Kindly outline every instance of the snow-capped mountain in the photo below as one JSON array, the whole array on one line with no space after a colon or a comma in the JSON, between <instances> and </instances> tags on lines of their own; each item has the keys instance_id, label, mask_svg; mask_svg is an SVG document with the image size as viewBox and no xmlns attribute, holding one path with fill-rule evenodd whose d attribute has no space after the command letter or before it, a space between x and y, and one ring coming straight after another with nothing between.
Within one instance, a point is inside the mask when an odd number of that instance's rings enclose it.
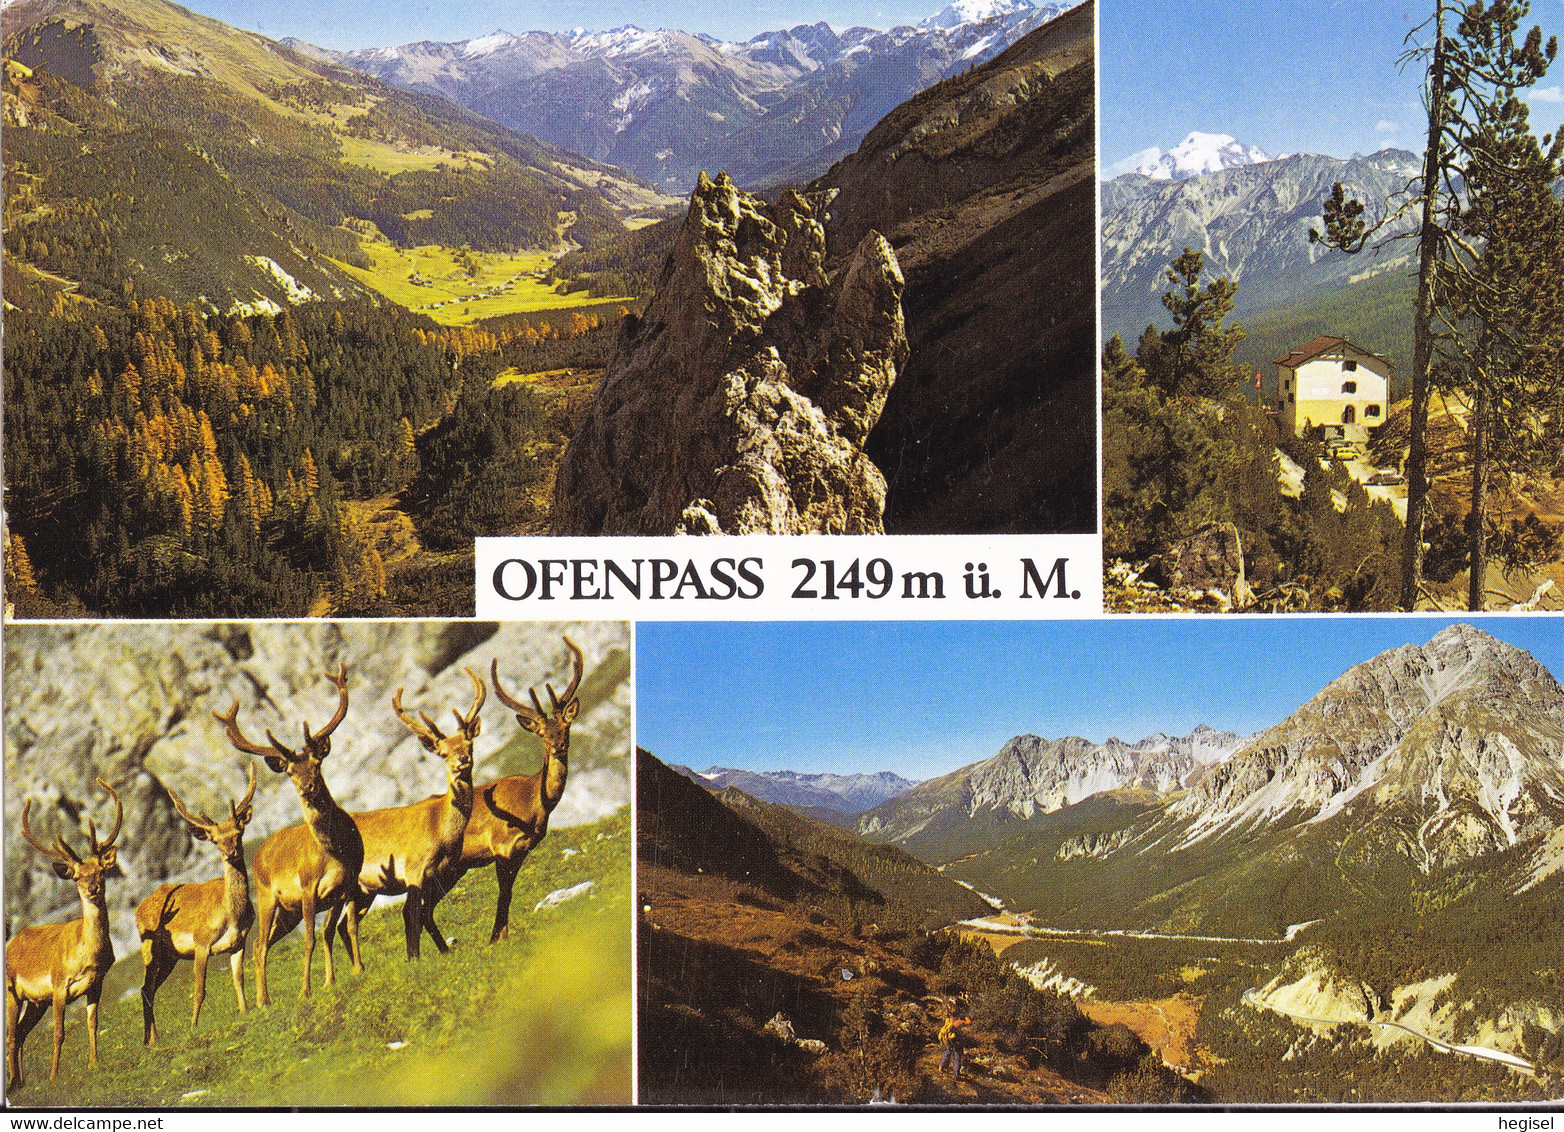
<instances>
[{"instance_id":1,"label":"snow-capped mountain","mask_svg":"<svg viewBox=\"0 0 1564 1132\"><path fill-rule=\"evenodd\" d=\"M1419 172L1418 158L1404 150L1383 150L1370 156L1345 159L1303 153L1174 180L1158 180L1141 173L1128 173L1101 184L1103 335L1120 334L1131 344L1148 323L1166 324L1160 297L1167 288L1165 268L1187 246L1204 253L1207 276L1222 276L1239 282L1235 318L1281 305L1290 298L1322 285L1342 285L1388 271L1405 269L1416 251L1404 240L1353 257L1308 242L1309 229L1322 227L1322 203L1338 180L1352 197L1368 202L1371 217L1376 219ZM1383 236L1412 229L1416 217L1408 214L1385 228Z\"/></svg>"},{"instance_id":2,"label":"snow-capped mountain","mask_svg":"<svg viewBox=\"0 0 1564 1132\"><path fill-rule=\"evenodd\" d=\"M1155 146L1139 152L1104 171L1109 176L1134 173L1156 180L1179 180L1238 166L1258 164L1273 160L1272 156L1256 146L1242 144L1227 134L1209 134L1196 131L1189 134L1181 144L1166 152Z\"/></svg>"},{"instance_id":3,"label":"snow-capped mountain","mask_svg":"<svg viewBox=\"0 0 1564 1132\"><path fill-rule=\"evenodd\" d=\"M754 771L714 766L703 772L671 763L672 769L711 789L718 790L732 786L760 800L787 805L821 807L846 813L854 813L871 807L916 786L916 782L887 771L849 774L793 772L788 770L770 771Z\"/></svg>"},{"instance_id":4,"label":"snow-capped mountain","mask_svg":"<svg viewBox=\"0 0 1564 1132\"><path fill-rule=\"evenodd\" d=\"M631 25L600 32L497 32L453 43L426 42L341 53L285 40L295 50L364 70L397 86L441 94L515 129L525 130L586 156L618 164L666 188L685 191L702 171L726 170L742 183L810 179L853 150L881 117L920 90L989 59L1073 5L1016 0L959 0L917 25L878 30L859 26L839 33L824 22L768 32L743 43L725 43L703 35L668 29L647 30Z\"/></svg>"},{"instance_id":5,"label":"snow-capped mountain","mask_svg":"<svg viewBox=\"0 0 1564 1132\"><path fill-rule=\"evenodd\" d=\"M917 26L922 29L950 29L966 24L979 23L997 16L1010 15L1027 11L1037 7L1028 0L957 0L938 12L920 21Z\"/></svg>"}]
</instances>

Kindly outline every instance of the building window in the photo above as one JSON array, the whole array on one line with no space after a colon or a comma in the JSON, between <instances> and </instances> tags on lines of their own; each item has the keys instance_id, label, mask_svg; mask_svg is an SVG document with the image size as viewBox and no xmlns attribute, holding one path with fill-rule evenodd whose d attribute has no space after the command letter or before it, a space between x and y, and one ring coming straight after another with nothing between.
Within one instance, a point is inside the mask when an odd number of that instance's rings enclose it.
<instances>
[{"instance_id":1,"label":"building window","mask_svg":"<svg viewBox=\"0 0 1564 1132\"><path fill-rule=\"evenodd\" d=\"M1358 362L1349 360L1343 363L1343 369L1347 372L1355 372L1358 367Z\"/></svg>"},{"instance_id":2,"label":"building window","mask_svg":"<svg viewBox=\"0 0 1564 1132\"><path fill-rule=\"evenodd\" d=\"M1355 394L1357 391L1357 383L1354 381L1345 381L1342 386L1342 394Z\"/></svg>"},{"instance_id":3,"label":"building window","mask_svg":"<svg viewBox=\"0 0 1564 1132\"><path fill-rule=\"evenodd\" d=\"M1370 405L1366 407L1365 413L1366 417L1380 417L1380 406L1376 405Z\"/></svg>"},{"instance_id":4,"label":"building window","mask_svg":"<svg viewBox=\"0 0 1564 1132\"><path fill-rule=\"evenodd\" d=\"M1295 403L1295 394L1289 392L1287 399L1288 403L1291 404Z\"/></svg>"},{"instance_id":5,"label":"building window","mask_svg":"<svg viewBox=\"0 0 1564 1132\"><path fill-rule=\"evenodd\" d=\"M1342 423L1346 424L1351 423L1355 423L1355 410L1353 405L1347 405L1343 412L1342 419Z\"/></svg>"}]
</instances>

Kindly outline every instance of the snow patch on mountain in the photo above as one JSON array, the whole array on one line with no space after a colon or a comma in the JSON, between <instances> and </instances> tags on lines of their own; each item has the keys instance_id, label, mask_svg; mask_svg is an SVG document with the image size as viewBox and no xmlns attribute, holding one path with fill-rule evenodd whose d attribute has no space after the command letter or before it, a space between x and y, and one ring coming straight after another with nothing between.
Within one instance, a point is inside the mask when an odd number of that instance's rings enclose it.
<instances>
[{"instance_id":1,"label":"snow patch on mountain","mask_svg":"<svg viewBox=\"0 0 1564 1132\"><path fill-rule=\"evenodd\" d=\"M498 29L488 35L468 40L459 45L462 55L469 58L483 57L515 45L519 42L519 37L505 31Z\"/></svg>"}]
</instances>

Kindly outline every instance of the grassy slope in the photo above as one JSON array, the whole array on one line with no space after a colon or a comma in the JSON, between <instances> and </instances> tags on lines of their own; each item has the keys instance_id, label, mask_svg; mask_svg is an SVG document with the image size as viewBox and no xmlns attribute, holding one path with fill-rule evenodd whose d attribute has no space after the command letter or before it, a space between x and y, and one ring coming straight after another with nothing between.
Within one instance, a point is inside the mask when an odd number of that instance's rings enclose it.
<instances>
[{"instance_id":1,"label":"grassy slope","mask_svg":"<svg viewBox=\"0 0 1564 1132\"><path fill-rule=\"evenodd\" d=\"M60 1078L48 1083L49 1021L35 1029L25 1048L28 1085L9 1103L46 1106L584 1104L628 1104L630 1097L630 821L628 808L597 823L553 831L517 877L511 938L488 945L496 889L492 869L472 873L440 904L440 926L457 945L443 957L426 944L419 964L407 964L398 909L378 903L361 926L365 973L355 976L343 962L336 987L324 988L317 955L313 997L298 997L302 935L296 931L272 950L268 967L272 1006L237 1015L225 963L213 961L199 1031L189 1033L190 966L183 963L158 995L161 1044L151 1051L141 1046L140 959L134 954L116 963L105 989L98 1068L87 1067L85 1023L80 1003L69 1014ZM597 887L554 908L532 911L546 894L589 880ZM253 966L246 957L246 990L254 999Z\"/></svg>"}]
</instances>

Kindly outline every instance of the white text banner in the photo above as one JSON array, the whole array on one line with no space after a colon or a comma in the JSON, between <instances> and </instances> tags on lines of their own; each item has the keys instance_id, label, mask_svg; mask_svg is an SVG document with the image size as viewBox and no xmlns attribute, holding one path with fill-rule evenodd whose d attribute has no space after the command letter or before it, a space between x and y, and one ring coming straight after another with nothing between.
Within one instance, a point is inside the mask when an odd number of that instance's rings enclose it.
<instances>
[{"instance_id":1,"label":"white text banner","mask_svg":"<svg viewBox=\"0 0 1564 1132\"><path fill-rule=\"evenodd\" d=\"M1049 619L1098 616L1102 609L1100 541L1096 535L887 536L747 535L698 537L518 537L476 539L477 617L500 620L624 619L629 620L866 620Z\"/></svg>"}]
</instances>

